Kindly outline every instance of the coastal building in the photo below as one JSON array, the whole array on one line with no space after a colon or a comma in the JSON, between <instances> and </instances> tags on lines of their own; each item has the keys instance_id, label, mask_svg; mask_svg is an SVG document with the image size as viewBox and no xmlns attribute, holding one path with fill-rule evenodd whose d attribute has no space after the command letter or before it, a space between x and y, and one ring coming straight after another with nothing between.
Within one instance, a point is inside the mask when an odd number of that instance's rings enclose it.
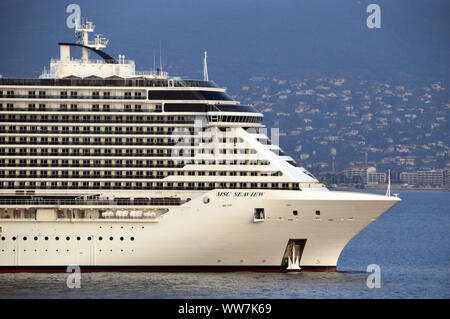
<instances>
[{"instance_id":1,"label":"coastal building","mask_svg":"<svg viewBox=\"0 0 450 319\"><path fill-rule=\"evenodd\" d=\"M386 183L387 175L386 173L380 172L371 172L367 174L367 184L371 184L373 185L380 184L384 184Z\"/></svg>"},{"instance_id":2,"label":"coastal building","mask_svg":"<svg viewBox=\"0 0 450 319\"><path fill-rule=\"evenodd\" d=\"M360 177L362 178L363 183L367 183L368 181L368 175L371 173L376 173L376 168L372 166L363 165L361 166L352 166L345 170L344 173L345 174L347 178Z\"/></svg>"},{"instance_id":3,"label":"coastal building","mask_svg":"<svg viewBox=\"0 0 450 319\"><path fill-rule=\"evenodd\" d=\"M423 169L425 170L420 170L413 172L404 172L400 173L400 178L401 182L409 185L420 186L428 186L426 185L435 186L443 186L445 181L444 174L445 171L441 169Z\"/></svg>"}]
</instances>

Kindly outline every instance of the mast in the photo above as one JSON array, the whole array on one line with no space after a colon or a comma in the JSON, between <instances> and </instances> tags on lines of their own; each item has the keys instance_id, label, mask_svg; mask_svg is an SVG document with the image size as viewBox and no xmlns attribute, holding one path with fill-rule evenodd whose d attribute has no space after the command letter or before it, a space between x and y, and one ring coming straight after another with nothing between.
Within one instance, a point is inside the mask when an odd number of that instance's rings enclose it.
<instances>
[{"instance_id":1,"label":"mast","mask_svg":"<svg viewBox=\"0 0 450 319\"><path fill-rule=\"evenodd\" d=\"M208 81L208 77L207 60L207 52L205 49L204 53L203 70L203 76L205 81Z\"/></svg>"},{"instance_id":2,"label":"mast","mask_svg":"<svg viewBox=\"0 0 450 319\"><path fill-rule=\"evenodd\" d=\"M90 42L88 34L94 31L95 26L92 21L89 21L86 19L84 24L79 25L77 24L75 28L75 32L76 38L81 37L81 44L87 47L94 48L97 50L101 50L107 46L109 40L103 37L100 37L100 34L97 34L93 41ZM89 54L89 50L86 48L82 48L82 60L86 63L88 60Z\"/></svg>"},{"instance_id":3,"label":"mast","mask_svg":"<svg viewBox=\"0 0 450 319\"><path fill-rule=\"evenodd\" d=\"M160 41L160 69L159 67L161 73L162 71L162 41Z\"/></svg>"},{"instance_id":4,"label":"mast","mask_svg":"<svg viewBox=\"0 0 450 319\"><path fill-rule=\"evenodd\" d=\"M386 196L390 196L390 187L391 189L390 180L390 169L388 169L388 184L386 192Z\"/></svg>"}]
</instances>

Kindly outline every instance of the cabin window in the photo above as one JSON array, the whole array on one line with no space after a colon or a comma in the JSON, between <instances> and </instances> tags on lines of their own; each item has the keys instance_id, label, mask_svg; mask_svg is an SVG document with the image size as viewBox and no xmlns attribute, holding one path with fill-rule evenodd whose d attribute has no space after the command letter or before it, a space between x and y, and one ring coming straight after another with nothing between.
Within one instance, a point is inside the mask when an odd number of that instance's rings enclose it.
<instances>
[{"instance_id":1,"label":"cabin window","mask_svg":"<svg viewBox=\"0 0 450 319\"><path fill-rule=\"evenodd\" d=\"M315 213L316 216L320 216L320 210L316 210Z\"/></svg>"},{"instance_id":2,"label":"cabin window","mask_svg":"<svg viewBox=\"0 0 450 319\"><path fill-rule=\"evenodd\" d=\"M255 208L254 211L254 218L257 219L265 219L265 217L264 208Z\"/></svg>"},{"instance_id":3,"label":"cabin window","mask_svg":"<svg viewBox=\"0 0 450 319\"><path fill-rule=\"evenodd\" d=\"M298 211L296 210L294 210L293 213L294 216L297 216L298 215Z\"/></svg>"}]
</instances>

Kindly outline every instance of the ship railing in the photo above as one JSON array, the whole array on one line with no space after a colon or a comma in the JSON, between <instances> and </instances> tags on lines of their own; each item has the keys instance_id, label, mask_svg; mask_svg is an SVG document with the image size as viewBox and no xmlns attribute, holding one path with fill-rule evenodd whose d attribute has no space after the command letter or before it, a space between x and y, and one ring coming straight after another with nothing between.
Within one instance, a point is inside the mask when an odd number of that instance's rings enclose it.
<instances>
[{"instance_id":1,"label":"ship railing","mask_svg":"<svg viewBox=\"0 0 450 319\"><path fill-rule=\"evenodd\" d=\"M88 112L93 113L91 112L114 113L161 113L163 110L156 108L148 108L134 109L136 108L124 109L113 108L105 109L106 108L100 109L91 108L71 107L59 107L55 108L49 107L42 108L38 107L27 107L23 108L13 107L1 108L0 106L0 111L22 112L27 111L50 112L60 111L65 112ZM186 124L191 124L193 121L186 121L185 120ZM161 121L161 123L166 123L168 122Z\"/></svg>"},{"instance_id":2,"label":"ship railing","mask_svg":"<svg viewBox=\"0 0 450 319\"><path fill-rule=\"evenodd\" d=\"M187 202L186 200L168 198L166 199L160 199L138 200L119 200L97 199L90 199L86 200L82 199L4 199L0 200L0 206L11 205L34 206L32 205L41 206L70 206L68 205L76 206L80 205L81 206L87 205L88 206L158 206L176 206L181 205Z\"/></svg>"},{"instance_id":3,"label":"ship railing","mask_svg":"<svg viewBox=\"0 0 450 319\"><path fill-rule=\"evenodd\" d=\"M1 97L10 99L9 98L13 99L18 98L23 99L21 98L32 99L52 99L77 100L81 99L98 100L145 100L147 96L106 96L108 97L103 96L85 95L86 96L78 95L37 95L25 95L11 94L7 94Z\"/></svg>"},{"instance_id":4,"label":"ship railing","mask_svg":"<svg viewBox=\"0 0 450 319\"><path fill-rule=\"evenodd\" d=\"M135 75L138 76L149 76L163 78L167 78L168 76L168 72L154 70L151 70L147 71L135 71Z\"/></svg>"},{"instance_id":5,"label":"ship railing","mask_svg":"<svg viewBox=\"0 0 450 319\"><path fill-rule=\"evenodd\" d=\"M50 59L50 63L51 65L67 63L68 62L73 62L79 64L91 63L92 64L106 64L104 60L100 59L88 59L86 62L85 60L71 57L70 60L66 61L65 60L57 59L54 58ZM134 64L134 60L124 60L122 64Z\"/></svg>"},{"instance_id":6,"label":"ship railing","mask_svg":"<svg viewBox=\"0 0 450 319\"><path fill-rule=\"evenodd\" d=\"M96 79L82 78L53 78L56 76L52 70L45 70L43 73L44 77L39 79L9 78L0 78L0 85L8 85L19 86L24 85L29 86L33 85L46 86L81 86L86 87L95 86L95 87L107 85L107 86L122 87L168 87L170 79L172 87L205 87L218 88L217 84L213 81L194 80L174 78L168 79L163 79L155 78L151 79L141 78L136 74L136 78L126 78L116 79L100 78Z\"/></svg>"}]
</instances>

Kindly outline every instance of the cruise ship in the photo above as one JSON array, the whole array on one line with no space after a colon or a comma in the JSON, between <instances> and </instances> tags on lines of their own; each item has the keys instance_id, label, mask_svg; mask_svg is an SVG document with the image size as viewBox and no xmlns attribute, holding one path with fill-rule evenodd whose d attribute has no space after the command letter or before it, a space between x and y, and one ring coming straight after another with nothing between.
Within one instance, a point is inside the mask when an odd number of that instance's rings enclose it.
<instances>
[{"instance_id":1,"label":"cruise ship","mask_svg":"<svg viewBox=\"0 0 450 319\"><path fill-rule=\"evenodd\" d=\"M120 54L117 59L104 52L109 40L98 35L89 41L89 33L94 31L93 23L87 20L74 28L79 42L59 43L60 59L51 59L50 66L37 79L0 78L0 272L66 271L69 265L77 265L84 271L295 271L312 270L335 271L340 253L352 238L401 200L395 196L331 191L273 143L262 122L263 114L250 105L244 105L232 99L225 90L208 79L206 51L203 58L203 80L195 80L170 77L161 67L146 71L135 71L135 62ZM81 50L81 58L71 57L71 49Z\"/></svg>"}]
</instances>

